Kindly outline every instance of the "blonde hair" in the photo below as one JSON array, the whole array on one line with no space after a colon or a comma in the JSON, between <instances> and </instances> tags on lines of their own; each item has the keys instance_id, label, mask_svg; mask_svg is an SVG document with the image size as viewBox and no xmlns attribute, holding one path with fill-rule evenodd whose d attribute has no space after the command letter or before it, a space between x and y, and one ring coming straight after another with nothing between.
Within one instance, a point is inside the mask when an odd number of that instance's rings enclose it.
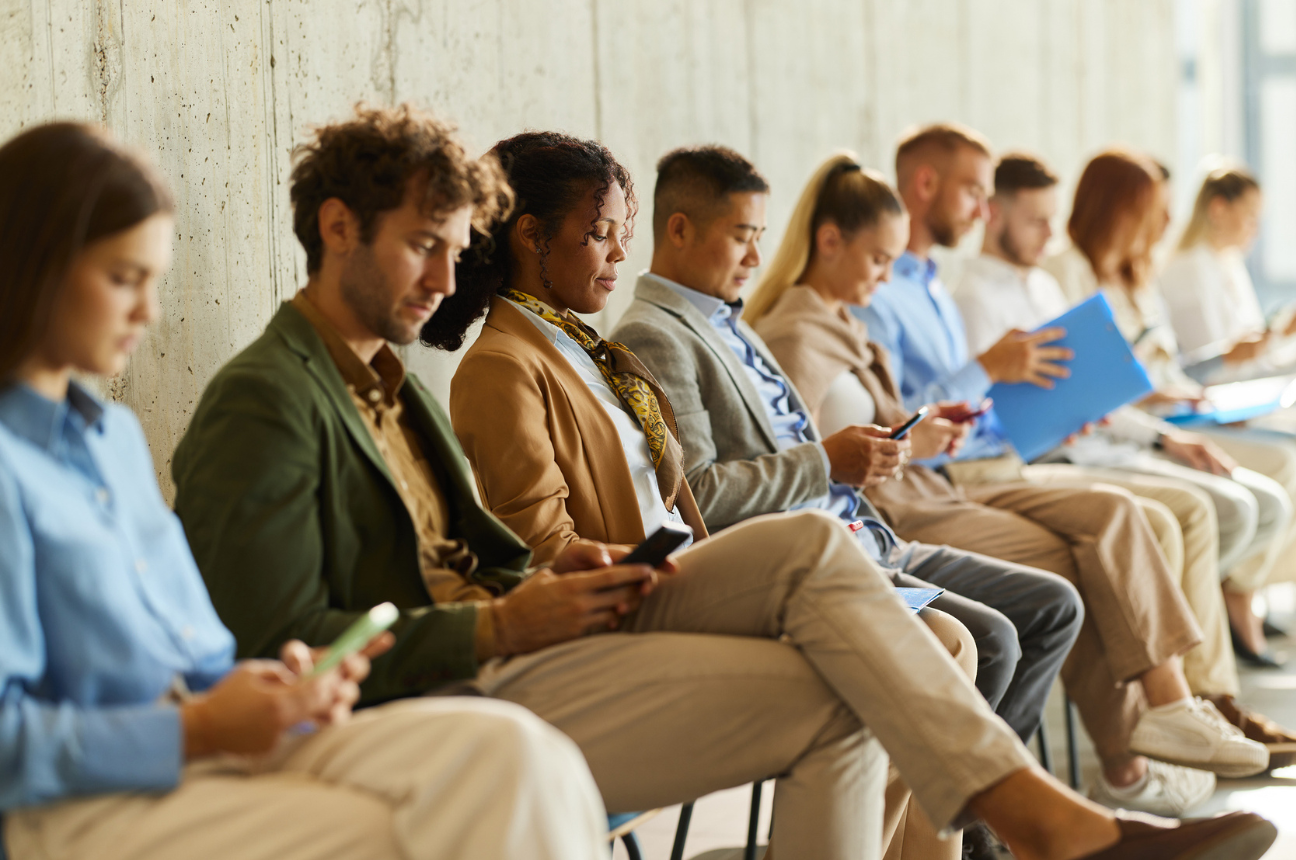
<instances>
[{"instance_id":1,"label":"blonde hair","mask_svg":"<svg viewBox=\"0 0 1296 860\"><path fill-rule=\"evenodd\" d=\"M1260 186L1255 176L1241 164L1218 167L1210 171L1204 179L1195 201L1191 217L1178 243L1179 250L1189 250L1206 239L1206 235L1209 228L1209 209L1213 200L1219 198L1231 203L1235 202L1249 191L1259 191Z\"/></svg>"},{"instance_id":2,"label":"blonde hair","mask_svg":"<svg viewBox=\"0 0 1296 860\"><path fill-rule=\"evenodd\" d=\"M862 229L877 225L883 214L902 215L905 210L897 195L878 172L860 167L853 152L841 151L826 159L817 169L801 193L779 247L750 300L745 304L744 317L753 324L767 313L790 287L800 282L812 258L816 231L825 223L834 223L848 238Z\"/></svg>"}]
</instances>

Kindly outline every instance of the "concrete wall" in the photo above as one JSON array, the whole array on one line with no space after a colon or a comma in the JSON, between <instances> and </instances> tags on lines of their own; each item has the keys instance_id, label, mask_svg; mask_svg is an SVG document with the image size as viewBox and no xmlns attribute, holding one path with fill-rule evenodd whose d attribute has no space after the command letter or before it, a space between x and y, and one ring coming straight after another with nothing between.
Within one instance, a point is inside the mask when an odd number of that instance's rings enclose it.
<instances>
[{"instance_id":1,"label":"concrete wall","mask_svg":"<svg viewBox=\"0 0 1296 860\"><path fill-rule=\"evenodd\" d=\"M358 99L387 103L411 99L457 119L478 148L524 128L553 127L604 140L632 170L643 197L651 197L654 161L668 147L717 140L749 154L774 184L766 252L773 251L799 188L818 160L838 147L854 148L868 164L887 169L893 140L910 124L940 119L967 121L1004 147L1030 147L1073 179L1086 154L1113 140L1143 146L1172 161L1175 151L1175 75L1172 0L474 0L0 0L0 137L54 116L97 120L151 153L174 186L179 204L174 267L162 285L163 318L109 393L140 413L165 488L169 488L169 460L206 382L222 363L257 335L273 310L304 281L303 259L291 234L286 180L292 147L307 126L343 116ZM631 258L622 268L623 286L599 324L607 328L626 304L634 273L647 263L650 243L650 199L645 201ZM447 391L454 358L414 348L406 356L439 393Z\"/></svg>"}]
</instances>

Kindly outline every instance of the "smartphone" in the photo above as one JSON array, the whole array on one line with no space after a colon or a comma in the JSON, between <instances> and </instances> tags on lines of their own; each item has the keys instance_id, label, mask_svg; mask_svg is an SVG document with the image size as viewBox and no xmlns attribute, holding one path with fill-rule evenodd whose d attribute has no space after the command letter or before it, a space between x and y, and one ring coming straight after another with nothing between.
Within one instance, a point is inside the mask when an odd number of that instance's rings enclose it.
<instances>
[{"instance_id":1,"label":"smartphone","mask_svg":"<svg viewBox=\"0 0 1296 860\"><path fill-rule=\"evenodd\" d=\"M378 635L392 626L399 617L399 611L391 602L385 602L374 607L362 616L343 632L332 644L329 649L309 673L308 677L314 677L334 669L345 659L361 650Z\"/></svg>"},{"instance_id":2,"label":"smartphone","mask_svg":"<svg viewBox=\"0 0 1296 860\"><path fill-rule=\"evenodd\" d=\"M888 438L895 440L900 440L905 438L916 424L923 420L929 412L929 407L923 406L911 417L900 426L894 429Z\"/></svg>"},{"instance_id":3,"label":"smartphone","mask_svg":"<svg viewBox=\"0 0 1296 860\"><path fill-rule=\"evenodd\" d=\"M667 522L641 543L624 558L616 563L620 565L645 564L654 568L660 567L669 555L693 536L692 528L683 524Z\"/></svg>"},{"instance_id":4,"label":"smartphone","mask_svg":"<svg viewBox=\"0 0 1296 860\"><path fill-rule=\"evenodd\" d=\"M993 400L989 398L984 398L978 406L975 411L971 411L959 417L952 420L956 423L967 423L986 414L993 405Z\"/></svg>"}]
</instances>

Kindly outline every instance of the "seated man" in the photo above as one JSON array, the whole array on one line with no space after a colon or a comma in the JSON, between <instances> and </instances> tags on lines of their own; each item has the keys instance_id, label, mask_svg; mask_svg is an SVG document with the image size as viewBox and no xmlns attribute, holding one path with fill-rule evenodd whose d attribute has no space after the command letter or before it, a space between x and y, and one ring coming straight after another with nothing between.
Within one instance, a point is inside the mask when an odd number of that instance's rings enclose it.
<instances>
[{"instance_id":1,"label":"seated man","mask_svg":"<svg viewBox=\"0 0 1296 860\"><path fill-rule=\"evenodd\" d=\"M785 859L877 858L886 748L937 829L976 815L994 826L1020 859L1116 858L1140 849L1181 857L1208 837L1235 845L1269 831L1252 817L1215 819L1199 824L1130 823L1078 798L1034 766L1019 740L992 713L839 522L816 512L756 521L739 557L717 565L707 543L680 559L679 571L663 578L641 565L613 565L605 546L579 543L557 557L551 569L530 570L528 549L474 500L468 471L444 413L387 343L411 343L454 285L454 258L468 245L471 222L485 229L507 192L494 161L470 161L445 125L408 109L366 110L356 120L321 129L295 166L291 190L297 235L307 250L309 279L303 293L279 310L264 335L217 373L176 453L177 506L218 610L229 623L242 653L267 653L290 636L325 642L374 600L391 599L402 610L392 650L376 660L361 701L421 695L452 680L472 680L483 693L524 704L577 741L612 812L669 804L777 772L775 853ZM587 636L624 623L631 635Z\"/></svg>"},{"instance_id":2,"label":"seated man","mask_svg":"<svg viewBox=\"0 0 1296 860\"><path fill-rule=\"evenodd\" d=\"M886 435L884 428L850 427L821 441L802 400L756 333L740 320L739 289L761 260L755 243L763 226L767 185L747 160L728 150L708 147L671 152L660 161L654 212L654 253L651 271L640 277L635 298L612 336L640 356L671 399L686 456L686 471L708 527L717 529L756 514L799 507L822 507L847 520L872 509L868 500L847 484L879 484L853 476L848 463L868 457L869 434ZM960 549L906 543L891 536L889 545L868 547L890 566L968 599L934 604L969 626L982 649L983 604L1007 617L1022 639L1021 664L981 665L978 678L1008 676L1010 725L1033 732L1059 665L1067 655L1041 646L1041 614L1072 593L1044 590L1056 578L994 559L1036 564L1079 584L1095 610L1086 614L1074 651L1062 673L1106 765L1118 769L1141 765L1129 750L1145 692L1161 707L1141 718L1148 754L1225 773L1264 769L1265 750L1217 742L1233 735L1185 687L1176 657L1199 640L1196 624L1172 582L1148 524L1133 501L1118 491L1092 494L1077 489L1074 502L1096 506L1104 515L1052 528L1012 515L999 516L993 529L960 529L960 508L925 512L928 540L954 543ZM1191 801L1198 804L1214 789L1211 774L1196 771ZM1181 739L1173 749L1163 742L1168 735ZM1161 811L1182 814L1180 805Z\"/></svg>"}]
</instances>

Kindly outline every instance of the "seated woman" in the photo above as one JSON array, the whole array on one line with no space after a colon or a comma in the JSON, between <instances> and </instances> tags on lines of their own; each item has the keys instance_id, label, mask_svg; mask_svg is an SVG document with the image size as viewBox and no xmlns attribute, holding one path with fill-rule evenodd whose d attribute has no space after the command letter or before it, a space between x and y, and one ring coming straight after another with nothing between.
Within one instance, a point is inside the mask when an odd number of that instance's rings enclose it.
<instances>
[{"instance_id":1,"label":"seated woman","mask_svg":"<svg viewBox=\"0 0 1296 860\"><path fill-rule=\"evenodd\" d=\"M749 317L818 420L832 427L849 423L899 424L907 415L892 378L884 349L869 341L867 327L848 309L866 305L907 241L907 219L897 195L872 171L862 170L849 153L826 159L804 189L782 242L747 309ZM910 464L903 477L866 491L903 536L937 520L947 543L993 555L1003 549L995 536L1028 526L1013 513L975 502L976 489L961 493L938 471ZM1185 804L1208 797L1214 782L1205 773L1111 754L1105 743L1096 746L1105 768L1095 796L1110 804L1163 813L1183 813ZM968 425L931 417L915 426L912 435L915 459L928 459L957 446ZM1189 687L1176 657L1139 675L1152 709L1184 697ZM1074 651L1061 675L1087 719L1095 716L1084 702L1089 660ZM1193 606L1204 629L1223 626L1223 607L1214 581L1199 591L1203 599ZM1179 784L1193 786L1186 796L1170 798L1178 792L1125 790L1133 770L1133 785ZM1147 590L1150 570L1139 570L1137 579L1122 585L1129 591ZM1095 615L1094 588L1081 588L1089 598L1089 618ZM1156 598L1150 591L1135 603L1147 607ZM1137 752L1142 732L1136 727L1132 745ZM1226 643L1219 654L1233 669ZM1120 644L1104 641L1104 654ZM958 414L938 405L937 414ZM1100 635L1107 634L1103 624L1096 625Z\"/></svg>"},{"instance_id":2,"label":"seated woman","mask_svg":"<svg viewBox=\"0 0 1296 860\"><path fill-rule=\"evenodd\" d=\"M95 130L70 123L31 128L0 148L0 550L0 823L10 860L160 860L173 857L326 860L445 857L448 845L460 856L557 860L607 858L606 821L597 788L575 744L523 708L488 699L422 699L373 709L347 722L372 658L391 646L387 633L333 670L311 673L320 653L290 641L279 661L233 662L234 642L210 603L179 522L161 498L146 441L129 409L99 400L70 378L73 371L103 379L118 375L158 311L157 283L168 265L174 224L170 196L152 170Z\"/></svg>"},{"instance_id":3,"label":"seated woman","mask_svg":"<svg viewBox=\"0 0 1296 860\"><path fill-rule=\"evenodd\" d=\"M1220 360L1206 373L1192 375L1206 383L1258 377L1291 371L1293 360L1290 338L1296 334L1296 315L1287 315L1275 329L1268 325L1244 260L1258 237L1263 198L1258 180L1242 165L1221 165L1208 172L1199 190L1189 222L1160 279L1160 289L1181 351L1204 358L1217 353Z\"/></svg>"},{"instance_id":4,"label":"seated woman","mask_svg":"<svg viewBox=\"0 0 1296 860\"><path fill-rule=\"evenodd\" d=\"M1090 468L1095 477L1119 483L1133 473L1145 472L1194 484L1210 495L1219 514L1221 566L1226 601L1237 655L1253 665L1275 667L1281 662L1268 651L1260 620L1250 611L1253 594L1268 583L1296 579L1296 518L1292 494L1296 492L1296 442L1288 435L1259 429L1223 427L1190 433L1133 406L1115 412L1111 426L1065 453L1071 461ZM1112 305L1116 322L1158 390L1142 405L1155 411L1201 400L1201 385L1181 368L1178 341L1156 285L1152 253L1166 226L1161 173L1155 164L1137 152L1115 149L1096 155L1087 165L1077 185L1068 227L1072 245L1045 263L1070 298L1077 301L1100 291Z\"/></svg>"}]
</instances>

